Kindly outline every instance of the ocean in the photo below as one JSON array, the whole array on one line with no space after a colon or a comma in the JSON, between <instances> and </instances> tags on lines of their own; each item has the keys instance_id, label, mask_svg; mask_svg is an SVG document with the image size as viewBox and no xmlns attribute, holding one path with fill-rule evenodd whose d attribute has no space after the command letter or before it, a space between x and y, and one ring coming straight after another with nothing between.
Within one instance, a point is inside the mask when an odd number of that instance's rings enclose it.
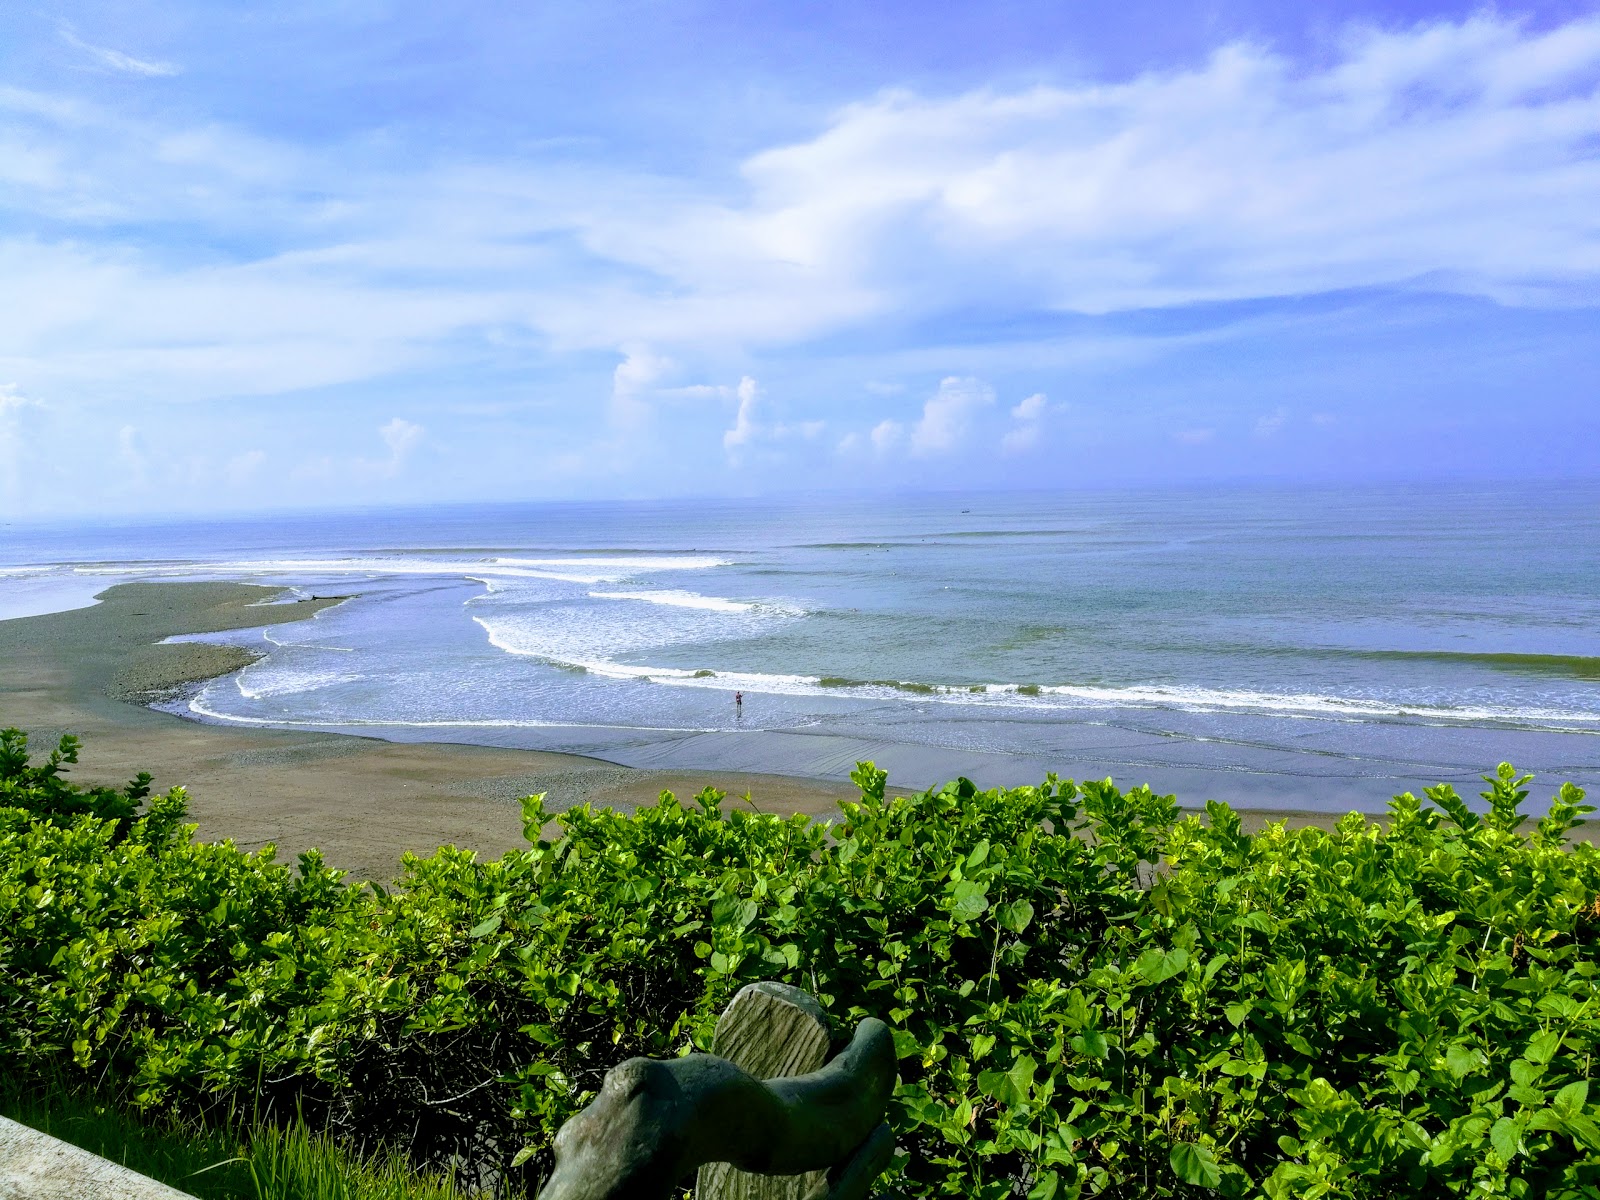
<instances>
[{"instance_id":1,"label":"ocean","mask_svg":"<svg viewBox=\"0 0 1600 1200\"><path fill-rule=\"evenodd\" d=\"M1036 782L1046 773L1150 784L1192 805L1213 797L1244 807L1380 810L1391 793L1449 780L1467 794L1503 758L1537 774L1539 800L1563 780L1600 786L1600 485L1373 487L1134 492L1028 491L443 507L166 522L0 526L0 618L75 607L124 579L231 579L284 585L292 596L350 595L312 620L225 635L265 652L259 662L173 703L191 719L570 751L637 766L758 771L842 779L857 759L875 759L897 783L922 787L962 774L984 785Z\"/></svg>"}]
</instances>

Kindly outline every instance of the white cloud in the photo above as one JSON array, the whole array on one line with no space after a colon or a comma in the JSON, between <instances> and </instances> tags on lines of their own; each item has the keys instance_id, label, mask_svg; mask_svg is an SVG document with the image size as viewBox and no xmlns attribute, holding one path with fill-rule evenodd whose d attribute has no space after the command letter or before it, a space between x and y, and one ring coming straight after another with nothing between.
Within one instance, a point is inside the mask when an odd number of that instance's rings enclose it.
<instances>
[{"instance_id":1,"label":"white cloud","mask_svg":"<svg viewBox=\"0 0 1600 1200\"><path fill-rule=\"evenodd\" d=\"M637 432L654 415L649 394L674 365L669 358L653 353L648 346L632 345L623 348L623 358L614 371L609 417L612 426L626 433Z\"/></svg>"},{"instance_id":2,"label":"white cloud","mask_svg":"<svg viewBox=\"0 0 1600 1200\"><path fill-rule=\"evenodd\" d=\"M761 420L757 410L762 395L754 378L745 375L731 392L739 400L734 426L723 433L723 445L731 461L736 464L742 461L741 451L757 442L774 443L795 439L813 440L826 430L826 422L819 420L792 422Z\"/></svg>"},{"instance_id":3,"label":"white cloud","mask_svg":"<svg viewBox=\"0 0 1600 1200\"><path fill-rule=\"evenodd\" d=\"M1048 402L1045 393L1035 393L1026 397L1011 409L1011 415L1018 420L1028 422L1037 421L1047 408Z\"/></svg>"},{"instance_id":4,"label":"white cloud","mask_svg":"<svg viewBox=\"0 0 1600 1200\"><path fill-rule=\"evenodd\" d=\"M900 422L886 418L871 429L869 437L875 451L880 455L888 453L900 443L904 435L904 427Z\"/></svg>"},{"instance_id":5,"label":"white cloud","mask_svg":"<svg viewBox=\"0 0 1600 1200\"><path fill-rule=\"evenodd\" d=\"M1033 393L1022 400L1009 411L1015 423L1001 438L1001 451L1008 455L1024 453L1038 444L1040 433L1039 421L1049 407L1045 393Z\"/></svg>"},{"instance_id":6,"label":"white cloud","mask_svg":"<svg viewBox=\"0 0 1600 1200\"><path fill-rule=\"evenodd\" d=\"M731 454L748 443L756 436L757 428L754 411L759 391L755 379L745 375L737 387L738 406L734 426L725 432L723 438L724 449Z\"/></svg>"},{"instance_id":7,"label":"white cloud","mask_svg":"<svg viewBox=\"0 0 1600 1200\"><path fill-rule=\"evenodd\" d=\"M980 379L948 377L942 380L936 393L925 404L922 416L910 433L910 448L913 455L924 456L947 453L956 448L968 431L972 414L982 408L992 405L995 397L992 389Z\"/></svg>"},{"instance_id":8,"label":"white cloud","mask_svg":"<svg viewBox=\"0 0 1600 1200\"><path fill-rule=\"evenodd\" d=\"M395 417L379 429L380 436L390 452L389 467L391 471L398 471L424 436L425 431L422 426L399 417Z\"/></svg>"},{"instance_id":9,"label":"white cloud","mask_svg":"<svg viewBox=\"0 0 1600 1200\"><path fill-rule=\"evenodd\" d=\"M1031 449L1039 442L1039 425L1031 421L1009 430L1001 437L1001 451L1007 454L1019 454Z\"/></svg>"},{"instance_id":10,"label":"white cloud","mask_svg":"<svg viewBox=\"0 0 1600 1200\"><path fill-rule=\"evenodd\" d=\"M356 483L372 486L403 477L404 469L425 437L426 429L419 424L396 416L375 430L388 453L381 457L321 455L304 460L288 474L297 483L325 486ZM256 458L257 452L252 452L228 463L229 476L237 466L247 479L265 458Z\"/></svg>"},{"instance_id":11,"label":"white cloud","mask_svg":"<svg viewBox=\"0 0 1600 1200\"><path fill-rule=\"evenodd\" d=\"M92 45L81 40L70 27L63 25L60 30L60 36L66 44L86 54L102 66L121 73L144 77L164 77L179 74L179 68L173 64L139 59L120 51Z\"/></svg>"},{"instance_id":12,"label":"white cloud","mask_svg":"<svg viewBox=\"0 0 1600 1200\"><path fill-rule=\"evenodd\" d=\"M948 99L895 91L843 110L830 129L812 140L757 156L747 167L756 203L741 216L779 253L825 271L850 258L887 274L874 240L899 251L919 304L976 292L1025 294L1042 305L1088 312L1399 283L1427 276L1433 286L1472 291L1589 280L1600 270L1600 234L1590 216L1600 202L1600 163L1590 149L1600 126L1600 17L1535 34L1510 21L1484 15L1460 23L1350 35L1340 62L1307 71L1261 47L1225 47L1197 70L1147 75L1119 85L976 91Z\"/></svg>"}]
</instances>

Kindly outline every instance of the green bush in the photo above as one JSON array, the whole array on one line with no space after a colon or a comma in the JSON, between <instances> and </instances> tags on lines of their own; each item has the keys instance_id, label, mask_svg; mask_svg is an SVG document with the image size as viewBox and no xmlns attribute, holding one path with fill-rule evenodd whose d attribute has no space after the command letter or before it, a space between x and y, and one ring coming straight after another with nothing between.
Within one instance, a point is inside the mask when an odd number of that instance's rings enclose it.
<instances>
[{"instance_id":1,"label":"green bush","mask_svg":"<svg viewBox=\"0 0 1600 1200\"><path fill-rule=\"evenodd\" d=\"M538 797L523 802L530 847L486 863L457 848L407 859L395 890L347 886L312 855L293 870L225 843L194 844L178 792L147 799L139 814L77 815L58 798L35 806L28 765L15 752L1 760L0 941L0 1053L23 1071L65 1068L120 1085L131 1102L187 1114L239 1100L307 1118L356 1141L406 1145L421 1162L455 1162L495 1179L524 1144L523 1182L536 1185L554 1130L587 1101L607 1068L634 1054L664 1056L707 1045L718 1012L746 981L777 978L813 991L846 1031L868 1013L894 1029L902 1072L891 1115L902 1151L893 1186L910 1196L1451 1196L1593 1196L1600 1187L1600 1127L1587 1090L1596 1035L1600 866L1592 846L1564 844L1586 806L1568 784L1535 827L1522 832L1526 780L1502 765L1477 816L1446 786L1395 798L1386 828L1353 814L1332 830L1244 832L1226 805L1182 820L1171 797L1049 778L1042 786L980 792L965 779L913 797L886 797L884 773L864 764L834 826L719 809L716 792L623 814L580 808L562 814L559 841L537 840L547 818Z\"/></svg>"}]
</instances>

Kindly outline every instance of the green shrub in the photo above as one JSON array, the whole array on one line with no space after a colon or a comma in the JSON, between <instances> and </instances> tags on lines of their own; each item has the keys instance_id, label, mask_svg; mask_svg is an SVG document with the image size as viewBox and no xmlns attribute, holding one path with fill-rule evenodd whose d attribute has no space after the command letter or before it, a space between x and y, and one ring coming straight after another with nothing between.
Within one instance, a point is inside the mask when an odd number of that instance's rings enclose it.
<instances>
[{"instance_id":1,"label":"green shrub","mask_svg":"<svg viewBox=\"0 0 1600 1200\"><path fill-rule=\"evenodd\" d=\"M460 1162L492 1179L524 1143L536 1151L520 1170L535 1185L555 1129L588 1100L606 1069L632 1054L664 1056L707 1045L718 1012L744 982L775 977L813 991L846 1031L866 1013L890 1022L902 1060L892 1115L903 1153L894 1186L910 1196L1344 1196L1441 1195L1592 1196L1600 1186L1600 1127L1587 1090L1596 1035L1600 866L1592 846L1564 844L1585 805L1569 784L1534 829L1520 831L1526 780L1502 765L1477 816L1446 786L1395 798L1386 828L1353 814L1331 831L1271 827L1250 837L1225 805L1181 821L1172 797L1050 778L1040 787L979 791L965 779L913 797L886 797L884 774L865 763L834 826L719 809L714 791L685 806L669 796L630 815L580 808L562 814L559 841L537 840L547 818L538 797L523 802L530 847L484 863L458 848L407 859L395 890L347 887L313 855L293 871L226 843L194 844L174 792L131 819L0 809L0 1053L25 1070L63 1067L122 1084L130 1101L190 1114L243 1096L360 1141L406 1145L421 1162Z\"/></svg>"}]
</instances>

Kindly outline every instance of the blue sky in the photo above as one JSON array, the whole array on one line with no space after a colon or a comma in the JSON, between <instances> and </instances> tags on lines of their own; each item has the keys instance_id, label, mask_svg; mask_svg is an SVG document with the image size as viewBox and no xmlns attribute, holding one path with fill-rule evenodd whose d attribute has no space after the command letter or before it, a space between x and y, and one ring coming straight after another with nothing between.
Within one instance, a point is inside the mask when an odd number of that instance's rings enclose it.
<instances>
[{"instance_id":1,"label":"blue sky","mask_svg":"<svg viewBox=\"0 0 1600 1200\"><path fill-rule=\"evenodd\" d=\"M31 4L0 8L0 516L450 500L669 495L844 487L1071 486L1600 475L1600 4L1554 3L1498 10L1426 3L605 4L184 3Z\"/></svg>"}]
</instances>

